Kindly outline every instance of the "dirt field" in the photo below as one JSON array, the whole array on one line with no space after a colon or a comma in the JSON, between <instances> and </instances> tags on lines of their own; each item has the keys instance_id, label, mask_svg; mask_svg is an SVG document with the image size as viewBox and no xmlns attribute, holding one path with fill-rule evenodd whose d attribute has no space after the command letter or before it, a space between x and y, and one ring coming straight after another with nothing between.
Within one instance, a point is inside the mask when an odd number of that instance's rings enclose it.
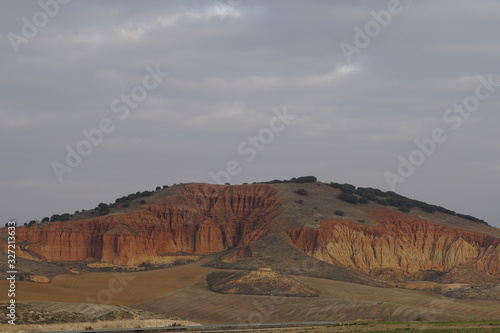
<instances>
[{"instance_id":1,"label":"dirt field","mask_svg":"<svg viewBox=\"0 0 500 333\"><path fill-rule=\"evenodd\" d=\"M201 267L201 262L157 270L119 274L107 273L96 273L68 276L59 276L48 284L40 284L18 281L16 301L40 301L82 303L93 301L101 304L130 306L137 309L147 310L204 324L217 323L247 323L301 321L338 321L342 322L356 319L417 322L422 321L500 320L500 307L498 302L482 300L458 300L444 297L434 293L394 288L382 288L322 279L298 277L308 285L320 291L320 297L294 297L227 295L215 293L209 290L204 278L213 268ZM0 281L0 288L7 288L6 281ZM1 294L0 299L5 300L6 294Z\"/></svg>"},{"instance_id":2,"label":"dirt field","mask_svg":"<svg viewBox=\"0 0 500 333\"><path fill-rule=\"evenodd\" d=\"M248 323L294 321L345 321L357 319L379 319L391 321L409 321L428 320L432 321L500 319L500 309L498 302L477 300L457 300L443 297L432 293L392 288L380 288L342 282L311 278L302 278L308 285L320 291L320 297L283 297L216 294L208 290L204 282L134 306L145 310L156 311L175 316L188 315L187 319L202 323Z\"/></svg>"},{"instance_id":3,"label":"dirt field","mask_svg":"<svg viewBox=\"0 0 500 333\"><path fill-rule=\"evenodd\" d=\"M127 273L92 273L80 275L59 275L47 284L17 281L16 301L39 301L81 303L88 303L89 299L94 299L97 303L109 305L133 305L192 285L203 279L206 273L213 271L212 268L200 267L209 258L199 262L165 269ZM0 285L1 290L6 290L7 281L1 280ZM0 293L0 301L6 301L6 293ZM111 295L111 299L107 296Z\"/></svg>"}]
</instances>

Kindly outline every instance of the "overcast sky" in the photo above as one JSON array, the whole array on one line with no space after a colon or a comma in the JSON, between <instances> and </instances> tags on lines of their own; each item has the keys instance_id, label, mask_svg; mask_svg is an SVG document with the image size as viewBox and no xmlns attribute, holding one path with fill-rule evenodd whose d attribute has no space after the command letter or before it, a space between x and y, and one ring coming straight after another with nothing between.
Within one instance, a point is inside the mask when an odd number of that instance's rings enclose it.
<instances>
[{"instance_id":1,"label":"overcast sky","mask_svg":"<svg viewBox=\"0 0 500 333\"><path fill-rule=\"evenodd\" d=\"M397 193L479 217L499 228L500 168L500 82L500 28L500 2L483 0L415 1L402 0L399 5L390 1L253 1L249 0L125 1L9 1L3 2L0 17L0 83L1 221L14 218L21 222L94 207L101 202L110 203L123 195L181 182L216 182L210 172L220 175L230 161L230 184L315 175L322 181L344 182L389 190L388 171ZM417 165L412 173L400 167L401 157ZM87 154L67 161L68 149ZM466 104L468 109L457 114L452 108ZM94 134L92 144L82 132L86 130ZM428 144L418 149L415 139ZM428 143L434 132L438 142Z\"/></svg>"}]
</instances>

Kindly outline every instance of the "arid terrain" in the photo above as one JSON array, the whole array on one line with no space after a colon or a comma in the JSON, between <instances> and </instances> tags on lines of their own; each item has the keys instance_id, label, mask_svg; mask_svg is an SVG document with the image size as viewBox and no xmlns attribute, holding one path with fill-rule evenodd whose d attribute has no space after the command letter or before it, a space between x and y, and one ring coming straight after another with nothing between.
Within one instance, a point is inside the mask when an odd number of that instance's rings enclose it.
<instances>
[{"instance_id":1,"label":"arid terrain","mask_svg":"<svg viewBox=\"0 0 500 333\"><path fill-rule=\"evenodd\" d=\"M379 320L404 322L500 320L500 231L472 217L375 189L354 188L345 184L325 184L306 177L292 181L233 186L227 185L189 184L160 188L142 197L120 198L116 203L71 215L66 221L51 221L17 228L19 280L16 284L16 302L43 312L22 318L29 325L40 325L46 330L55 328L56 323L44 322L43 318L52 318L78 329L104 327L122 313L121 326L146 325L146 320L195 324L227 323L234 324L274 322ZM4 291L8 284L2 279L0 286ZM2 292L0 300L7 301L6 294ZM4 236L0 248L6 249Z\"/></svg>"}]
</instances>

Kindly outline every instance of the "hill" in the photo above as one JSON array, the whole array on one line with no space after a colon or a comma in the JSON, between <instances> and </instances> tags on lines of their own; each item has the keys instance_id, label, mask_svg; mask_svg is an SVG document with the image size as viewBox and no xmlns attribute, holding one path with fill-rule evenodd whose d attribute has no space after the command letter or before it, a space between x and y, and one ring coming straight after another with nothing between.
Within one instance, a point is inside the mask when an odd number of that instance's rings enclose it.
<instances>
[{"instance_id":1,"label":"hill","mask_svg":"<svg viewBox=\"0 0 500 333\"><path fill-rule=\"evenodd\" d=\"M17 251L19 270L20 301L82 302L86 297L91 302L98 302L95 295L106 289L116 272L148 281L142 291L114 294L107 304L134 306L142 309L188 319L197 322L213 322L208 314L212 312L214 320L225 316L213 313L230 309L231 302L241 307L237 312L243 314L247 306L239 301L241 295L269 295L256 297L272 297L273 293L291 298L275 309L283 315L294 317L282 307L293 309L302 320L307 313L299 309L308 304L313 307L328 300L337 304L317 318L328 320L328 314L345 314L345 319L357 319L346 312L351 306L350 314L366 311L372 319L410 318L413 310L421 314L423 310L406 301L397 305L411 310L395 313L397 307L376 305L375 298L364 300L355 290L362 288L383 299L401 288L408 288L404 297L423 303L431 301L438 291L447 297L474 300L470 308L454 308L452 316L438 318L471 319L460 313L485 313L479 318L494 319L498 312L483 312L499 300L496 291L500 283L500 230L489 226L479 219L389 192L368 188L357 188L349 184L321 183L311 176L265 183L236 185L184 184L159 187L154 191L145 191L119 198L112 204L101 203L94 209L71 215L62 214L17 228ZM218 300L221 305L209 311L183 302L198 298ZM335 288L343 288L353 293L352 305L341 304L350 297ZM6 230L2 229L0 248L6 257ZM7 271L4 259L0 264L3 274ZM173 302L177 307L166 306L166 302ZM137 290L142 287L131 282Z\"/></svg>"}]
</instances>

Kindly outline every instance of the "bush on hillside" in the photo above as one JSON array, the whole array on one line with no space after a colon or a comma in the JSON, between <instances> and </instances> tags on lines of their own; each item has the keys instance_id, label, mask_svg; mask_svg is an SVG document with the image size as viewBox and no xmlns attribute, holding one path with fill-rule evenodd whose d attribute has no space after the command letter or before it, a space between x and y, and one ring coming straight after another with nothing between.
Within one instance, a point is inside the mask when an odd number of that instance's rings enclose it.
<instances>
[{"instance_id":1,"label":"bush on hillside","mask_svg":"<svg viewBox=\"0 0 500 333\"><path fill-rule=\"evenodd\" d=\"M353 185L349 184L342 184L341 186L340 184L340 189L343 193L347 193L351 194L355 191L356 187Z\"/></svg>"},{"instance_id":2,"label":"bush on hillside","mask_svg":"<svg viewBox=\"0 0 500 333\"><path fill-rule=\"evenodd\" d=\"M358 199L358 203L362 204L366 204L370 201L365 197L361 197Z\"/></svg>"},{"instance_id":3,"label":"bush on hillside","mask_svg":"<svg viewBox=\"0 0 500 333\"><path fill-rule=\"evenodd\" d=\"M316 182L317 180L318 179L314 176L304 176L302 177L292 178L289 180L281 180L275 179L271 181L263 182L263 184L270 184L289 183L307 183ZM256 184L255 182L252 184Z\"/></svg>"},{"instance_id":4,"label":"bush on hillside","mask_svg":"<svg viewBox=\"0 0 500 333\"><path fill-rule=\"evenodd\" d=\"M348 193L340 193L338 197L339 199L352 204L356 204L358 203L358 199L355 195Z\"/></svg>"},{"instance_id":5,"label":"bush on hillside","mask_svg":"<svg viewBox=\"0 0 500 333\"><path fill-rule=\"evenodd\" d=\"M101 216L109 214L110 210L109 209L109 205L108 205L104 203L101 203L96 207L98 215Z\"/></svg>"},{"instance_id":6,"label":"bush on hillside","mask_svg":"<svg viewBox=\"0 0 500 333\"><path fill-rule=\"evenodd\" d=\"M307 183L316 182L317 180L318 179L314 176L302 176L304 177L292 178L290 181L294 183Z\"/></svg>"}]
</instances>

